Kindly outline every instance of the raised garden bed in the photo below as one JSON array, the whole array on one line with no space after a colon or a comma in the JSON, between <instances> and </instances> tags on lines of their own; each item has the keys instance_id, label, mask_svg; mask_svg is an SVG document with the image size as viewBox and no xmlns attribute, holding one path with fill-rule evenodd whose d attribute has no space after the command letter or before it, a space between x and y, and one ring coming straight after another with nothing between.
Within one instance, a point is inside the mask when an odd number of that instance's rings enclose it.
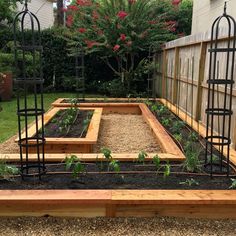
<instances>
[{"instance_id":1,"label":"raised garden bed","mask_svg":"<svg viewBox=\"0 0 236 236\"><path fill-rule=\"evenodd\" d=\"M167 130L160 125L160 121L165 126L165 122L161 119L157 122L154 113L153 115L144 103L130 103L130 108L134 113L138 111L143 117L150 126L153 131L158 133L163 132L164 136L159 134L158 141L162 149L162 153L157 153L161 163L153 161L154 152L145 157L144 165L139 159L136 154L132 153L118 154L120 153L111 154L113 159L104 158L104 154L77 154L82 165L86 167L86 171L77 172L79 178L75 179L71 177L71 171L65 169L63 164L48 163L48 175L44 177L41 183L32 180L22 184L21 178L16 177L16 181L8 185L4 183L0 187L9 190L0 190L1 215L8 216L30 215L41 216L45 215L60 216L84 216L88 217L101 216L121 217L126 216L174 216L220 218L236 218L236 190L228 190L232 182L229 178L219 176L211 178L207 172L207 167L201 165L201 172L193 171L186 171L185 158L181 151L181 146L184 147L184 140L178 141L172 133L171 127L166 126ZM65 158L66 154L46 154L46 160L52 162L60 162ZM119 161L120 165L120 170L115 172L114 165L108 169L109 163L114 160ZM8 157L10 161L15 161L19 158L17 154L10 154ZM99 102L101 108L108 107L107 113L112 112L109 105L102 106ZM235 174L234 166L231 167L231 177L234 178ZM32 161L36 159L36 154L31 154L29 157ZM171 168L169 174L167 174L167 165ZM171 140L174 146L170 145L166 140ZM54 167L61 173L55 173ZM177 162L181 160L185 164ZM120 107L115 104L116 109ZM95 104L89 107L96 107ZM87 106L92 103L84 104ZM170 149L169 153L165 151ZM19 190L20 188L28 190ZM102 171L101 164L104 168Z\"/></svg>"},{"instance_id":2,"label":"raised garden bed","mask_svg":"<svg viewBox=\"0 0 236 236\"><path fill-rule=\"evenodd\" d=\"M65 115L65 111L71 109L65 108L54 108L45 114L44 122L45 126L45 135L46 139L45 150L46 153L88 153L92 151L93 145L97 143L99 128L102 112L102 108L92 108L83 108L79 109L80 113L79 112L77 116L74 123L70 128L68 133L68 127L64 128L64 124L62 127L62 131L60 131L59 122L63 119L63 115ZM34 137L36 134L35 123L30 128L28 132L28 137ZM86 123L86 127L83 126L83 121L89 117L90 116L89 122ZM29 148L29 152L34 153L36 152L36 148ZM40 129L41 127L41 121L38 122ZM25 133L23 133L22 137L25 137Z\"/></svg>"}]
</instances>

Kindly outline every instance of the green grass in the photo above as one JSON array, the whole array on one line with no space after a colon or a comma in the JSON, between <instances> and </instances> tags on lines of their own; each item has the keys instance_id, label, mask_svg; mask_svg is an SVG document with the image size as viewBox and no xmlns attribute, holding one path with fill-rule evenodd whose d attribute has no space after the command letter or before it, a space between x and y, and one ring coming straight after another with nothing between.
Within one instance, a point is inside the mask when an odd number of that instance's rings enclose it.
<instances>
[{"instance_id":1,"label":"green grass","mask_svg":"<svg viewBox=\"0 0 236 236\"><path fill-rule=\"evenodd\" d=\"M5 141L9 138L17 133L18 129L18 125L16 111L17 107L16 103L16 99L12 99L11 101L7 102L1 102L0 105L3 109L0 113L0 143L4 142ZM47 93L45 94L44 95L44 103L45 111L47 111L50 107L52 102L53 102L58 98L71 98L76 97L76 94L72 93ZM32 103L32 106L34 101L32 96L31 94L28 98L29 107ZM98 97L95 95L89 95L86 97ZM29 121L33 121L32 117Z\"/></svg>"}]
</instances>

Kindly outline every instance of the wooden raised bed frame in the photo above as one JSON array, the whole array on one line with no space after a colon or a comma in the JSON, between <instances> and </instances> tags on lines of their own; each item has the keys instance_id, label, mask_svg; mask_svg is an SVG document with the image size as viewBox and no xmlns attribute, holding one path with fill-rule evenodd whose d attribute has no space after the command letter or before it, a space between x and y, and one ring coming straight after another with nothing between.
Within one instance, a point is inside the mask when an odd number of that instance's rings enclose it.
<instances>
[{"instance_id":1,"label":"wooden raised bed frame","mask_svg":"<svg viewBox=\"0 0 236 236\"><path fill-rule=\"evenodd\" d=\"M169 216L199 218L236 219L236 190L0 190L0 216L60 216L95 217L99 216L116 217L142 217ZM132 154L115 154L114 158L129 160L136 157ZM52 156L56 159L61 160L64 154L48 154L48 160L53 160ZM93 160L93 154L81 154L85 161ZM8 160L18 160L18 154L7 154ZM33 161L36 154L31 154L30 157Z\"/></svg>"},{"instance_id":2,"label":"wooden raised bed frame","mask_svg":"<svg viewBox=\"0 0 236 236\"><path fill-rule=\"evenodd\" d=\"M46 140L45 149L45 153L89 153L92 151L93 145L97 143L98 136L100 124L102 113L102 108L88 107L84 108L84 107L80 109L83 110L93 110L94 112L89 125L86 136L85 138L53 138L47 137ZM44 122L45 126L60 110L68 109L67 108L60 108L53 108L46 113L44 117ZM35 123L33 123L33 125L29 128L28 133L28 137L32 137L36 135ZM35 153L37 149L33 148L29 148L29 152L31 153ZM38 121L39 128L41 128L41 120ZM23 133L21 137L25 137L25 133Z\"/></svg>"},{"instance_id":3,"label":"wooden raised bed frame","mask_svg":"<svg viewBox=\"0 0 236 236\"><path fill-rule=\"evenodd\" d=\"M95 109L95 111L90 124L86 138L46 138L45 152L47 153L45 157L47 161L61 161L65 158L60 155L49 155L52 153L58 153L77 154L82 160L84 159L94 161L97 159L97 156L102 159L102 155L96 154L91 154L93 146L97 141L99 129L100 122L102 113L105 114L111 113L134 114L142 115L143 118L153 132L155 138L158 144L160 145L162 152L158 153L159 157L163 160L176 161L182 161L186 158L179 148L166 131L163 127L144 103L82 103L77 105L82 110L90 110ZM69 103L67 103L62 106L56 106L56 103L53 103L54 107L49 111L45 115L45 124L50 121L57 112L62 109L67 109L72 105ZM117 154L115 159L122 161L128 161L133 160L137 157L137 153L126 153L122 154ZM34 123L29 130L29 136L34 136L35 132ZM6 155L12 160L16 160L18 157L18 155L15 154L11 155ZM149 153L149 158L151 158L157 153ZM36 156L32 154L29 158L34 160ZM36 152L33 148L32 153Z\"/></svg>"}]
</instances>

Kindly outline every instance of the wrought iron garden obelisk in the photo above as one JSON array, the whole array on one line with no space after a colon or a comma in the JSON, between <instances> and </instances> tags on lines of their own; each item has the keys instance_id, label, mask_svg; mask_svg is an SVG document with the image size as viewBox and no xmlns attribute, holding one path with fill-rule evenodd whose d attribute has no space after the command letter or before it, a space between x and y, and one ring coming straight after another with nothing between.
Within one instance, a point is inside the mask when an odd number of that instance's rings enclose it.
<instances>
[{"instance_id":1,"label":"wrought iron garden obelisk","mask_svg":"<svg viewBox=\"0 0 236 236\"><path fill-rule=\"evenodd\" d=\"M230 163L229 161L230 155L231 135L230 137L232 110L232 95L234 80L235 47L236 37L236 23L233 17L227 14L226 7L226 3L225 1L224 13L215 20L212 26L211 39L209 52L210 54L208 86L208 94L206 114L207 119L206 122L206 146L205 161L208 166L209 164L211 176L215 173L223 173L229 176L230 168ZM222 21L227 22L227 37L225 46L220 39L219 31ZM225 65L222 65L222 61L226 61ZM215 148L215 146L218 150L218 153ZM226 160L223 160L225 156ZM225 161L226 165L223 165Z\"/></svg>"},{"instance_id":2,"label":"wrought iron garden obelisk","mask_svg":"<svg viewBox=\"0 0 236 236\"><path fill-rule=\"evenodd\" d=\"M27 0L25 0L24 7L22 11L17 14L14 20L14 44L15 56L16 74L15 83L17 94L17 104L18 126L19 141L18 142L20 149L21 172L22 178L33 176L38 176L40 180L46 170L45 166L44 149L45 138L44 137L44 115L43 92L43 85L42 60L42 51L40 29L40 24L38 19L33 13L29 11ZM30 119L34 118L36 125L34 136L30 136L28 129ZM33 163L29 156L32 149L36 150L35 154L36 158Z\"/></svg>"}]
</instances>

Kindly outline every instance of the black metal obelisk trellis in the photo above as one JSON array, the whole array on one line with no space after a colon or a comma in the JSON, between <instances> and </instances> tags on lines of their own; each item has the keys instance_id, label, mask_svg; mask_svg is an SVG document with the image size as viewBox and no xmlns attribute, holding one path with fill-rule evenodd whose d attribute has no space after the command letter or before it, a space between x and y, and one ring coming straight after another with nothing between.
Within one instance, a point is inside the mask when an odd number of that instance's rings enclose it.
<instances>
[{"instance_id":1,"label":"black metal obelisk trellis","mask_svg":"<svg viewBox=\"0 0 236 236\"><path fill-rule=\"evenodd\" d=\"M227 174L229 177L230 168L229 161L231 140L230 136L232 109L232 93L234 81L235 44L236 40L236 23L233 17L227 14L226 9L226 3L225 3L223 15L217 18L214 22L212 26L211 40L209 52L210 54L208 86L208 94L206 114L207 118L206 125L206 148L205 159L207 166L209 164L211 176L215 173ZM219 36L219 28L222 21L227 22L227 38L226 42L227 46L222 46ZM213 148L218 146L218 152ZM225 66L222 63L225 59ZM226 167L223 163L226 162ZM220 63L222 65L220 70ZM220 89L222 92L218 93ZM224 159L225 156L226 161Z\"/></svg>"},{"instance_id":2,"label":"black metal obelisk trellis","mask_svg":"<svg viewBox=\"0 0 236 236\"><path fill-rule=\"evenodd\" d=\"M76 88L78 103L79 101L80 100L85 100L85 53L83 49L81 48L77 48L77 52L75 56L75 61L76 83Z\"/></svg>"},{"instance_id":3,"label":"black metal obelisk trellis","mask_svg":"<svg viewBox=\"0 0 236 236\"><path fill-rule=\"evenodd\" d=\"M16 73L15 84L17 92L17 104L18 126L19 141L18 142L20 150L20 154L21 172L22 178L33 176L38 176L40 180L45 171L44 146L45 141L44 134L44 115L43 92L43 76L41 62L42 54L42 50L40 32L40 24L37 18L28 8L27 0L25 0L24 9L16 15L14 22L14 41L15 57ZM28 129L31 116L35 119L35 127L34 136L30 134ZM30 160L29 155L33 148L36 156L36 161ZM30 93L33 98L33 102L28 98ZM27 31L27 37L26 38L26 30Z\"/></svg>"}]
</instances>

